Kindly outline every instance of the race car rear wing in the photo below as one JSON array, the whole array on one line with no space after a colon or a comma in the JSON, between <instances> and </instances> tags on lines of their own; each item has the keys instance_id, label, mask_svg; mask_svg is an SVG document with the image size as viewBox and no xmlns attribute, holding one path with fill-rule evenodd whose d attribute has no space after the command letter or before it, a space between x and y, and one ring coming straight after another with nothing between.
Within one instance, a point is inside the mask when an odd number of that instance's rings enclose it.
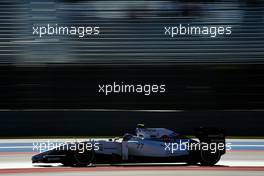
<instances>
[{"instance_id":1,"label":"race car rear wing","mask_svg":"<svg viewBox=\"0 0 264 176\"><path fill-rule=\"evenodd\" d=\"M213 143L220 144L225 146L226 143L225 142L225 133L224 129L218 128L209 128L201 127L197 129L196 130L196 137L199 139L200 143L209 143L207 144ZM224 150L221 151L222 154L224 154L226 150L225 149L225 147L224 146Z\"/></svg>"}]
</instances>

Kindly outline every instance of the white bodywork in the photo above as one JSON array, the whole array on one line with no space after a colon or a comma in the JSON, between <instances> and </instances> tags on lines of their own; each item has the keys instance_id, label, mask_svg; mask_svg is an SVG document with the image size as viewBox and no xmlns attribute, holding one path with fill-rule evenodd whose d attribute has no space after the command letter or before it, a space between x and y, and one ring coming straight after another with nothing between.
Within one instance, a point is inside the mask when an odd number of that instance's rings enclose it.
<instances>
[{"instance_id":1,"label":"white bodywork","mask_svg":"<svg viewBox=\"0 0 264 176\"><path fill-rule=\"evenodd\" d=\"M173 152L166 147L169 142L163 142L161 137L166 136L170 137L177 136L177 134L170 130L163 128L137 128L136 131L137 134L134 136L131 135L130 139L126 140L117 140L111 141L101 140L97 141L99 144L99 150L96 151L96 153L104 154L108 154L110 155L114 154L122 156L122 160L127 160L129 156L135 156L158 157L163 157L180 156L189 154L188 150L183 150L178 147L178 149L174 148ZM186 142L189 142L189 139L178 139L173 141L175 145Z\"/></svg>"}]
</instances>

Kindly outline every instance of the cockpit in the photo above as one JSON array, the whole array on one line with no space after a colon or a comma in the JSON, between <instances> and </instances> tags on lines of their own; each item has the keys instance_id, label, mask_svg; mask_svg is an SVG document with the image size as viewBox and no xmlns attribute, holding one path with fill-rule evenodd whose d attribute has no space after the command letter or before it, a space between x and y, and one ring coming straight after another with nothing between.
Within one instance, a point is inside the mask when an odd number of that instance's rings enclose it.
<instances>
[{"instance_id":1,"label":"cockpit","mask_svg":"<svg viewBox=\"0 0 264 176\"><path fill-rule=\"evenodd\" d=\"M144 124L139 124L138 126L137 124L136 133L137 137L140 137L146 139L160 139L166 136L169 137L176 136L177 134L175 132L165 128L145 128Z\"/></svg>"}]
</instances>

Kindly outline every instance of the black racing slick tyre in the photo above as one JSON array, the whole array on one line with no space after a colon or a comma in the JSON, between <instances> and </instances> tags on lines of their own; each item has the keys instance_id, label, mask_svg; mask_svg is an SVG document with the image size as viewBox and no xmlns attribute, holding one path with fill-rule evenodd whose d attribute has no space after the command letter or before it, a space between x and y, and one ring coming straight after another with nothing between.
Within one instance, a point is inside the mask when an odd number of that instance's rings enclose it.
<instances>
[{"instance_id":1,"label":"black racing slick tyre","mask_svg":"<svg viewBox=\"0 0 264 176\"><path fill-rule=\"evenodd\" d=\"M78 152L79 151L74 152L74 159L76 162L75 166L80 167L84 167L89 165L93 163L92 162L94 158L94 151L92 150L90 151L86 151L82 153Z\"/></svg>"},{"instance_id":2,"label":"black racing slick tyre","mask_svg":"<svg viewBox=\"0 0 264 176\"><path fill-rule=\"evenodd\" d=\"M94 154L94 150L80 150L76 149L78 150L72 150L68 151L66 158L61 162L64 166L68 166L83 167L90 165L93 162L95 153ZM74 144L77 145L79 144Z\"/></svg>"},{"instance_id":3,"label":"black racing slick tyre","mask_svg":"<svg viewBox=\"0 0 264 176\"><path fill-rule=\"evenodd\" d=\"M204 166L212 166L216 164L220 159L221 158L221 154L219 150L214 151L206 150L201 150L200 153L200 164Z\"/></svg>"}]
</instances>

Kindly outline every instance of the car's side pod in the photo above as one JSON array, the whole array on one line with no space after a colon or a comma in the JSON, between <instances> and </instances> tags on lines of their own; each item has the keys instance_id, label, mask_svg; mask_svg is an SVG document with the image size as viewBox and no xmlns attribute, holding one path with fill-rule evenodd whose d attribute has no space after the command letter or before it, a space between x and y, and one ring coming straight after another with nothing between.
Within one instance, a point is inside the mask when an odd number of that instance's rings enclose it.
<instances>
[{"instance_id":1,"label":"car's side pod","mask_svg":"<svg viewBox=\"0 0 264 176\"><path fill-rule=\"evenodd\" d=\"M199 139L200 143L205 143L210 144L214 143L216 145L220 146L221 150L219 150L222 156L226 152L225 145L225 130L221 128L205 127L200 127L195 130L196 132L196 137Z\"/></svg>"}]
</instances>

